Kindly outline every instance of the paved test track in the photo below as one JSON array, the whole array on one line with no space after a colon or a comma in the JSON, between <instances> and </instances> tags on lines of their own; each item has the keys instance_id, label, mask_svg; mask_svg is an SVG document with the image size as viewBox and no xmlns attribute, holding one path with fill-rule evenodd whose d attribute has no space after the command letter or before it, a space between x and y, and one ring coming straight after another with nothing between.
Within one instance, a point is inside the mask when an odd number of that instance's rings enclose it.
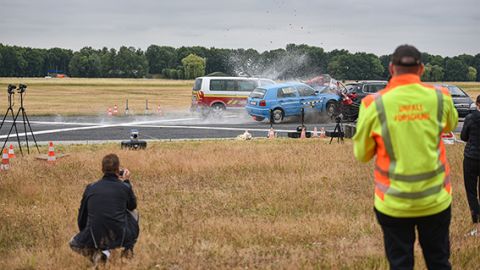
<instances>
[{"instance_id":1,"label":"paved test track","mask_svg":"<svg viewBox=\"0 0 480 270\"><path fill-rule=\"evenodd\" d=\"M267 121L257 122L248 117L235 115L226 115L221 119L211 119L203 120L199 117L186 114L171 116L108 117L29 117L32 129L38 142L54 141L59 142L87 142L129 140L130 129L137 129L140 133L140 139L155 140L196 139L219 138L234 138L247 130L255 137L265 137L270 126ZM295 130L299 123L295 118L283 124L274 125L275 130L279 132L279 136L287 136L286 132ZM0 130L0 141L4 141L12 125L11 119L7 118L8 120ZM311 122L306 122L307 130L313 130L314 126L334 129L335 123L322 124ZM22 140L24 130L22 122L16 124ZM16 142L15 130L14 130L8 142Z\"/></svg>"},{"instance_id":2,"label":"paved test track","mask_svg":"<svg viewBox=\"0 0 480 270\"><path fill-rule=\"evenodd\" d=\"M203 139L216 138L234 138L247 130L255 137L265 137L270 126L267 121L257 122L244 115L227 114L222 119L211 119L203 120L199 117L188 114L161 116L100 117L30 117L31 126L37 140L42 143L50 141L65 142L91 143L107 141L129 140L130 129L137 129L140 133L140 139L153 140ZM274 125L275 130L282 136L287 136L287 132L295 130L299 123L298 119L289 119L286 123ZM336 123L320 123L312 121L306 123L307 129L311 131L315 125L317 128L324 127L328 130L332 130ZM4 141L12 125L11 119L7 118L8 120L0 130L0 142ZM17 127L23 142L23 123L17 123ZM14 131L10 137L9 142L15 143L16 139ZM461 129L461 122L457 131Z\"/></svg>"}]
</instances>

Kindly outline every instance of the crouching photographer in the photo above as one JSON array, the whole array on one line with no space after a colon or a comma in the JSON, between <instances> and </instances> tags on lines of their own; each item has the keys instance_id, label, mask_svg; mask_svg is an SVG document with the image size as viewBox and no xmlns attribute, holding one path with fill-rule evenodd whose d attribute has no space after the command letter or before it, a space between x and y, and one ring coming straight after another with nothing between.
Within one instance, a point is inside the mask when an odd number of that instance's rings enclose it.
<instances>
[{"instance_id":1,"label":"crouching photographer","mask_svg":"<svg viewBox=\"0 0 480 270\"><path fill-rule=\"evenodd\" d=\"M130 181L130 172L126 169L120 171L120 164L118 156L114 154L109 154L103 158L102 163L103 178L87 186L83 195L78 215L78 225L80 232L73 237L70 241L70 247L75 251L88 258L96 265L99 263L106 263L110 255L110 250L123 247L122 253L122 257L132 258L133 254L133 249L139 235L138 214L135 210L137 206L136 197L133 191Z\"/></svg>"}]
</instances>

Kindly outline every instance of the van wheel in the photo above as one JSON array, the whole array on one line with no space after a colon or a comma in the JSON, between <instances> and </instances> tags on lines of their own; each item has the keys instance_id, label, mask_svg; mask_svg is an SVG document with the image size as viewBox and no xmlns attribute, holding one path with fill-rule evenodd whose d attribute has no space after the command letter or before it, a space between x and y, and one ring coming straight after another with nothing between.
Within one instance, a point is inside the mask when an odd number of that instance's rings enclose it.
<instances>
[{"instance_id":1,"label":"van wheel","mask_svg":"<svg viewBox=\"0 0 480 270\"><path fill-rule=\"evenodd\" d=\"M225 107L222 103L216 103L211 106L211 111L215 117L221 117L223 114L226 108Z\"/></svg>"},{"instance_id":2,"label":"van wheel","mask_svg":"<svg viewBox=\"0 0 480 270\"><path fill-rule=\"evenodd\" d=\"M282 122L284 117L284 112L280 109L274 109L272 113L273 123L278 124Z\"/></svg>"}]
</instances>

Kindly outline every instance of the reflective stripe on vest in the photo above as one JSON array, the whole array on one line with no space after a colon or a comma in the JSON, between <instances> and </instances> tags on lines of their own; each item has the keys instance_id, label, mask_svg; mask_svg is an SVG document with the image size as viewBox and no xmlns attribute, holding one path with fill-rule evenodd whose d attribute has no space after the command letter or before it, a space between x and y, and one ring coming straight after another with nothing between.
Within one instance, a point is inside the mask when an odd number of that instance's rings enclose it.
<instances>
[{"instance_id":1,"label":"reflective stripe on vest","mask_svg":"<svg viewBox=\"0 0 480 270\"><path fill-rule=\"evenodd\" d=\"M401 174L395 173L396 163L396 159L390 135L384 104L382 99L382 95L377 94L375 98L375 102L379 120L381 125L381 131L386 151L390 160L389 169L386 171L376 165L375 170L382 175L387 177L391 180L402 182L414 183L430 179L446 171L445 165L441 163L440 156L440 147L442 130L443 108L443 92L439 89L435 89L437 98L437 120L439 129L437 149L438 153L438 168L432 171L418 174ZM387 186L375 180L375 185L381 193L401 198L410 199L419 199L439 193L443 188L449 184L449 177L447 176L441 185L434 186L418 192L405 192L389 186Z\"/></svg>"}]
</instances>

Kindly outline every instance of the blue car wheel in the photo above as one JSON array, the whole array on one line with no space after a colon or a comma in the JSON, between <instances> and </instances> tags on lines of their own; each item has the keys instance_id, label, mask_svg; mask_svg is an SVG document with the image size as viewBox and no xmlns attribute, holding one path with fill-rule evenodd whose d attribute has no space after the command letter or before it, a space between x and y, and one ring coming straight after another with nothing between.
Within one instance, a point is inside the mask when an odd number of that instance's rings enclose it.
<instances>
[{"instance_id":1,"label":"blue car wheel","mask_svg":"<svg viewBox=\"0 0 480 270\"><path fill-rule=\"evenodd\" d=\"M273 118L273 123L278 124L282 122L284 117L284 112L280 109L276 108L278 109L273 110L272 114Z\"/></svg>"}]
</instances>

